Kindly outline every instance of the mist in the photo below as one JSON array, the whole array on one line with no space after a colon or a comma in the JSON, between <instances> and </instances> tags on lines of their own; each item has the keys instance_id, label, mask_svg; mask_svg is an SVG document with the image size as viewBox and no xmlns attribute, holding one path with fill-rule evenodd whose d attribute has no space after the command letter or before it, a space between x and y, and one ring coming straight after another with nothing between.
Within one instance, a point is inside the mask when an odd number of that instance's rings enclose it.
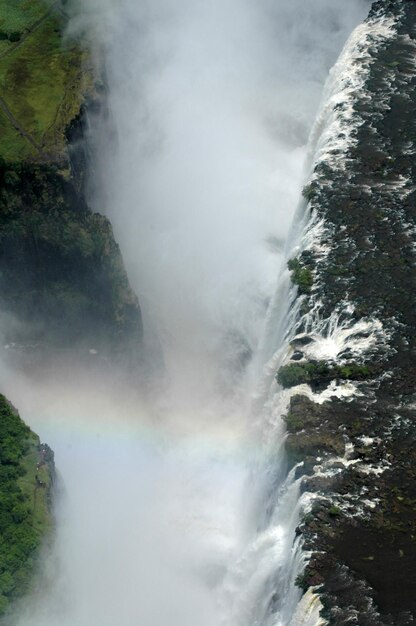
<instances>
[{"instance_id":1,"label":"mist","mask_svg":"<svg viewBox=\"0 0 416 626\"><path fill-rule=\"evenodd\" d=\"M24 418L54 450L63 488L57 503L57 537L45 559L40 587L13 621L19 626L136 626L141 623L150 626L248 626L256 622L256 595L236 614L234 595L246 596L247 588L223 588L227 576L249 544L258 525L249 490L258 460L264 453L261 419L253 429L250 405L258 374L251 365L263 332L268 305L276 290L285 242L300 196L308 138L327 74L351 31L365 17L370 3L363 0L257 0L179 0L85 0L73 3L69 33L82 33L93 46L106 83L108 109L90 122L94 154L90 201L94 209L110 216L134 288L143 309L148 360L161 363L152 375L151 393L142 394L131 381L122 386L119 378L56 367L35 379L9 369L4 375L6 392Z\"/></svg>"},{"instance_id":2,"label":"mist","mask_svg":"<svg viewBox=\"0 0 416 626\"><path fill-rule=\"evenodd\" d=\"M112 221L126 261L128 273L142 304L147 334L159 337L177 403L179 393L187 398L196 395L200 404L209 401L218 390L229 391L229 380L233 389L247 358L255 351L269 300L276 287L282 251L300 194L306 146L326 76L352 29L365 16L369 2L321 0L312 4L303 1L239 0L133 2L128 0L108 6L98 25L94 2L73 24L73 29L92 21L95 35L104 43L109 100L109 118L103 128L97 130L99 167L102 179L94 199L97 210L105 209ZM238 376L229 378L234 369Z\"/></svg>"},{"instance_id":3,"label":"mist","mask_svg":"<svg viewBox=\"0 0 416 626\"><path fill-rule=\"evenodd\" d=\"M11 398L19 398L22 415L29 416L32 426L53 444L59 471L61 492L58 499L57 517L58 531L52 553L47 555L39 591L22 606L17 623L33 626L70 626L154 624L195 624L195 614L204 609L197 622L206 625L217 623L212 599L212 588L224 574L228 557L236 542L234 532L244 473L244 461L234 432L207 426L198 433L161 425L157 415L136 397L111 388L111 381L93 381L93 387L73 375L72 382L76 391L58 377L39 388L27 380L20 380L15 376L7 382Z\"/></svg>"}]
</instances>

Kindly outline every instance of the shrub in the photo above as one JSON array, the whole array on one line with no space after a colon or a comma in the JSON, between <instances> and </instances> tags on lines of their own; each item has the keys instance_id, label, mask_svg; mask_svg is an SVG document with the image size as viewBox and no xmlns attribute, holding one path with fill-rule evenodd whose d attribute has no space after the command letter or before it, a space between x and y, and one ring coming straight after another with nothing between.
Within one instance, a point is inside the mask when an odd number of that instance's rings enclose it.
<instances>
[{"instance_id":1,"label":"shrub","mask_svg":"<svg viewBox=\"0 0 416 626\"><path fill-rule=\"evenodd\" d=\"M331 380L331 370L325 362L321 362L317 363L298 363L285 365L280 368L277 374L277 380L284 388L288 388L303 384L308 384L312 382L317 382L325 380Z\"/></svg>"},{"instance_id":2,"label":"shrub","mask_svg":"<svg viewBox=\"0 0 416 626\"><path fill-rule=\"evenodd\" d=\"M306 574L304 573L298 575L295 580L295 585L300 588L304 592L308 591L309 585L308 580Z\"/></svg>"},{"instance_id":3,"label":"shrub","mask_svg":"<svg viewBox=\"0 0 416 626\"><path fill-rule=\"evenodd\" d=\"M285 388L289 388L303 384L316 384L328 382L335 379L354 380L364 380L370 378L375 372L375 368L369 365L349 364L344 366L336 365L331 365L324 361L314 363L292 363L282 366L277 373L276 378L279 384Z\"/></svg>"},{"instance_id":4,"label":"shrub","mask_svg":"<svg viewBox=\"0 0 416 626\"><path fill-rule=\"evenodd\" d=\"M12 32L11 32L8 37L9 41L13 43L20 41L21 37L21 33L16 31Z\"/></svg>"},{"instance_id":5,"label":"shrub","mask_svg":"<svg viewBox=\"0 0 416 626\"><path fill-rule=\"evenodd\" d=\"M313 284L313 277L312 273L310 269L301 265L300 261L297 259L293 259L288 262L288 267L292 274L291 276L292 282L298 286L301 293L309 293L311 288Z\"/></svg>"},{"instance_id":6,"label":"shrub","mask_svg":"<svg viewBox=\"0 0 416 626\"><path fill-rule=\"evenodd\" d=\"M328 513L331 517L337 517L341 514L341 510L338 506L334 505L333 505L329 508Z\"/></svg>"},{"instance_id":7,"label":"shrub","mask_svg":"<svg viewBox=\"0 0 416 626\"><path fill-rule=\"evenodd\" d=\"M312 200L314 195L314 189L312 185L311 184L307 184L309 185L304 186L302 190L302 195L308 202Z\"/></svg>"}]
</instances>

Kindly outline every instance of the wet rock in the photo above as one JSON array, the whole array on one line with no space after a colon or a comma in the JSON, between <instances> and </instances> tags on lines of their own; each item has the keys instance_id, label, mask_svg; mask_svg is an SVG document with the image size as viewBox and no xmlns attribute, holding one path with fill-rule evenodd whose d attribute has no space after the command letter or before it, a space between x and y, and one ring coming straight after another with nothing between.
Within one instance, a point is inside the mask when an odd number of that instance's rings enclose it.
<instances>
[{"instance_id":1,"label":"wet rock","mask_svg":"<svg viewBox=\"0 0 416 626\"><path fill-rule=\"evenodd\" d=\"M416 162L413 157L416 110L416 76L414 32L416 2L400 0L384 0L374 3L370 16L382 20L393 17L397 21L391 36L378 47L374 33L365 43L369 58L363 86L355 91L353 104L353 140L343 153L328 156L317 167L305 192L311 213L326 226L315 244L327 246L325 256L308 249L308 267L313 267L313 289L304 293L298 328L309 332L291 342L295 350L311 343L311 334L316 342L331 335L335 313L338 325L351 329L344 346L333 361L291 362L278 372L278 381L286 388L307 383L313 392L321 392L330 381L337 386L340 380L354 381L356 392L352 397L327 397L320 403L296 394L291 400L286 420L288 430L287 447L290 462L303 462L296 476L306 475L301 489L324 495L327 502L318 501L299 526L306 550L313 554L299 584L303 589L318 585L326 620L333 626L355 623L361 626L409 625L416 621L416 412L414 394L416 375L414 360L416 352ZM383 330L369 347L369 333L353 330L356 322L378 320ZM319 322L314 330L311 319L319 301Z\"/></svg>"}]
</instances>

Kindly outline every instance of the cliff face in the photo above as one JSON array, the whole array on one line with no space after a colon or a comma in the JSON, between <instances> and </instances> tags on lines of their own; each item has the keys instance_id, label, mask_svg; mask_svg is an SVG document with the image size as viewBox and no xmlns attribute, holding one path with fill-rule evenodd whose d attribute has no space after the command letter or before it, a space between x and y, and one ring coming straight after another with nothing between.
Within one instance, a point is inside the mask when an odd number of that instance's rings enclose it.
<instances>
[{"instance_id":1,"label":"cliff face","mask_svg":"<svg viewBox=\"0 0 416 626\"><path fill-rule=\"evenodd\" d=\"M120 253L107 218L91 212L85 201L84 190L87 165L84 132L87 106L97 106L97 96L87 56L78 43L65 36L66 19L63 3L38 0L33 2L0 0L0 307L3 315L4 341L9 348L42 351L52 349L85 348L109 356L126 351L139 351L142 330L139 304L129 285Z\"/></svg>"},{"instance_id":2,"label":"cliff face","mask_svg":"<svg viewBox=\"0 0 416 626\"><path fill-rule=\"evenodd\" d=\"M130 340L139 346L141 334L141 320L138 302L129 285L118 246L114 240L111 225L105 217L90 212L71 179L66 179L55 165L25 162L0 165L0 306L3 313L14 317L14 323L6 325L5 343L24 347L31 346L36 349L79 347L91 348L112 355L126 349Z\"/></svg>"},{"instance_id":3,"label":"cliff face","mask_svg":"<svg viewBox=\"0 0 416 626\"><path fill-rule=\"evenodd\" d=\"M329 80L326 105L316 128L315 167L304 193L310 220L303 252L290 265L293 280L298 284L298 320L287 359L277 375L279 382L293 392L286 418L288 429L287 451L292 463L303 462L297 474L304 473L303 490L315 493L313 508L298 528L311 559L298 583L304 588L316 587L324 606L323 615L330 625L412 625L416 617L416 372L414 365L416 350L416 183L415 141L416 137L416 2L399 0L382 0L374 4L368 21L355 32Z\"/></svg>"}]
</instances>

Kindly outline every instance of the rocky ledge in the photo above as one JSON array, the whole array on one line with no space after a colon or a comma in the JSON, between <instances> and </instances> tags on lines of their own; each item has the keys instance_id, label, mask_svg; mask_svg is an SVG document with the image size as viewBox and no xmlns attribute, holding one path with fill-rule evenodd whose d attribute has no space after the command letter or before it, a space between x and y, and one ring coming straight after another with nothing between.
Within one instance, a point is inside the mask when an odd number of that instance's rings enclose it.
<instances>
[{"instance_id":1,"label":"rocky ledge","mask_svg":"<svg viewBox=\"0 0 416 626\"><path fill-rule=\"evenodd\" d=\"M330 78L322 112L315 131L314 169L304 191L305 209L309 220L301 251L289 264L293 282L298 285L298 315L287 358L277 374L278 383L292 391L286 419L288 432L286 448L291 463L303 477L303 490L312 493L312 506L298 527L310 560L296 583L305 590L312 588L319 594L323 606L322 617L333 626L352 624L363 626L411 625L416 621L416 380L416 346L416 2L403 0L382 0L373 4L369 18L352 36Z\"/></svg>"}]
</instances>

